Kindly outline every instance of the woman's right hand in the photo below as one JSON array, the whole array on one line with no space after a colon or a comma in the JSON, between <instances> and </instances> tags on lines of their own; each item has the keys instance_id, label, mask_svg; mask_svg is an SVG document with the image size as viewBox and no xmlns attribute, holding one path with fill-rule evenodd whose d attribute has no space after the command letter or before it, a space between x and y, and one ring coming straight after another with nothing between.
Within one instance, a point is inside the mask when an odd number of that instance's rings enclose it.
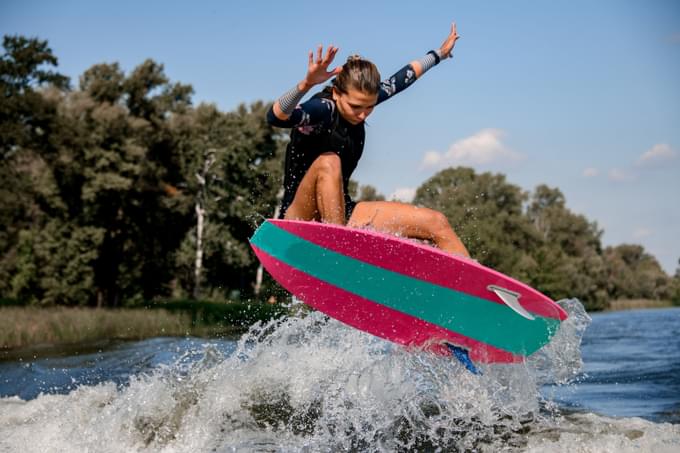
<instances>
[{"instance_id":1,"label":"woman's right hand","mask_svg":"<svg viewBox=\"0 0 680 453\"><path fill-rule=\"evenodd\" d=\"M308 70L304 80L298 85L298 88L304 91L308 90L314 85L322 83L339 74L342 70L342 66L336 67L332 71L328 71L328 67L332 62L339 49L331 45L327 50L325 56L323 56L323 46L319 45L316 52L316 59L313 51L309 51L309 57Z\"/></svg>"},{"instance_id":2,"label":"woman's right hand","mask_svg":"<svg viewBox=\"0 0 680 453\"><path fill-rule=\"evenodd\" d=\"M453 21L451 28L451 30L445 41L443 43L440 48L440 55L441 59L452 58L452 52L456 42L461 36L457 34L456 25Z\"/></svg>"}]
</instances>

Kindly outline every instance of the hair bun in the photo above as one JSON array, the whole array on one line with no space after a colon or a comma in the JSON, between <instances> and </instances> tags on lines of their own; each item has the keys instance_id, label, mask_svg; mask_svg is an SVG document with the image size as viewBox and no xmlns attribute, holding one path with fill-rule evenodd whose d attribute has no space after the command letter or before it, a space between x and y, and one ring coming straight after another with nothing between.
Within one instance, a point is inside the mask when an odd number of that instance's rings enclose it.
<instances>
[{"instance_id":1,"label":"hair bun","mask_svg":"<svg viewBox=\"0 0 680 453\"><path fill-rule=\"evenodd\" d=\"M352 55L347 58L347 62L360 61L364 59L360 56L361 55L355 54L353 55Z\"/></svg>"}]
</instances>

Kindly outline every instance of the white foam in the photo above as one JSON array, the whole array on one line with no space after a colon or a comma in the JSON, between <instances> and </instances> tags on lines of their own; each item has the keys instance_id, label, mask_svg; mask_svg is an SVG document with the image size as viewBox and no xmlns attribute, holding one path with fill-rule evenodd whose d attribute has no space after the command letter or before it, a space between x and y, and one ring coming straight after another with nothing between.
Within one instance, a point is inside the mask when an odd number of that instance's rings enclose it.
<instances>
[{"instance_id":1,"label":"white foam","mask_svg":"<svg viewBox=\"0 0 680 453\"><path fill-rule=\"evenodd\" d=\"M546 428L531 435L525 452L538 453L548 452L561 453L570 453L574 452L585 453L600 453L604 452L627 453L651 452L656 453L677 453L680 449L680 426L666 423L658 424L638 418L623 418L617 419L589 413L584 414L576 414L560 419L553 428Z\"/></svg>"},{"instance_id":2,"label":"white foam","mask_svg":"<svg viewBox=\"0 0 680 453\"><path fill-rule=\"evenodd\" d=\"M235 353L226 358L207 345L199 362L179 359L176 364L132 379L128 386L118 387L111 383L79 388L67 395L42 395L28 402L15 397L0 399L0 451L44 452L84 452L157 451L166 452L231 451L317 451L361 450L383 451L427 449L497 451L627 451L631 450L663 452L664 446L680 447L680 436L676 425L657 424L638 419L612 419L591 414L561 415L548 409L537 387L546 382L572 380L581 365L578 345L587 321L580 315L577 301L564 304L573 315L558 335L556 346L548 347L524 366L484 366L482 377L469 373L455 360L426 353L413 353L315 313L255 327L240 339Z\"/></svg>"}]
</instances>

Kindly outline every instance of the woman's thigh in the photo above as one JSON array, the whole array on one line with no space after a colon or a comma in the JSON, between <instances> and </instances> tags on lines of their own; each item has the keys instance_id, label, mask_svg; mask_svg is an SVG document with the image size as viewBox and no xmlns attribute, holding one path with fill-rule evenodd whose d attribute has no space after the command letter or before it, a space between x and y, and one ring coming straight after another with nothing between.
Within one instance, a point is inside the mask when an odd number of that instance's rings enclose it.
<instances>
[{"instance_id":1,"label":"woman's thigh","mask_svg":"<svg viewBox=\"0 0 680 453\"><path fill-rule=\"evenodd\" d=\"M294 198L292 202L286 211L285 218L299 220L313 220L320 221L321 217L317 203L318 188L317 184L320 174L332 175L337 179L340 185L335 189L341 193L342 189L341 176L341 163L338 155L331 152L327 152L320 155L309 168L302 179L296 191ZM342 210L344 211L344 206L341 206Z\"/></svg>"},{"instance_id":2,"label":"woman's thigh","mask_svg":"<svg viewBox=\"0 0 680 453\"><path fill-rule=\"evenodd\" d=\"M399 202L381 201L373 201L369 202L359 202L354 209L347 226L360 228L369 227L385 232L423 239L432 239L434 228L440 228L445 219L443 215L433 210Z\"/></svg>"},{"instance_id":3,"label":"woman's thigh","mask_svg":"<svg viewBox=\"0 0 680 453\"><path fill-rule=\"evenodd\" d=\"M446 216L439 212L428 208L423 208L408 204L397 202L359 202L354 209L348 225L356 228L369 227L385 232L410 238L430 241L443 250L450 253L470 257L469 252L451 227Z\"/></svg>"}]
</instances>

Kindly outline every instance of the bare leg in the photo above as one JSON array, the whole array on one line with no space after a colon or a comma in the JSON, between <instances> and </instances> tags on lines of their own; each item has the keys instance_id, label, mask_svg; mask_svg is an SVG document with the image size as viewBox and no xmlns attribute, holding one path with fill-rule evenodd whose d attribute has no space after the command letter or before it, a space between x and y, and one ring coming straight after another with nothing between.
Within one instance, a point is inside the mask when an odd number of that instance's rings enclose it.
<instances>
[{"instance_id":1,"label":"bare leg","mask_svg":"<svg viewBox=\"0 0 680 453\"><path fill-rule=\"evenodd\" d=\"M341 162L337 154L329 152L320 155L311 166L303 178L297 190L293 201L286 212L285 219L304 220L315 220L335 224L345 224L345 208L343 188Z\"/></svg>"},{"instance_id":2,"label":"bare leg","mask_svg":"<svg viewBox=\"0 0 680 453\"><path fill-rule=\"evenodd\" d=\"M394 234L399 234L411 238L429 240L435 243L437 247L450 253L463 255L469 257L468 251L451 227L446 217L439 212L431 209L418 207L408 204L396 202L373 201L375 202L359 202L353 211L347 226L358 227L370 226L378 230Z\"/></svg>"}]
</instances>

